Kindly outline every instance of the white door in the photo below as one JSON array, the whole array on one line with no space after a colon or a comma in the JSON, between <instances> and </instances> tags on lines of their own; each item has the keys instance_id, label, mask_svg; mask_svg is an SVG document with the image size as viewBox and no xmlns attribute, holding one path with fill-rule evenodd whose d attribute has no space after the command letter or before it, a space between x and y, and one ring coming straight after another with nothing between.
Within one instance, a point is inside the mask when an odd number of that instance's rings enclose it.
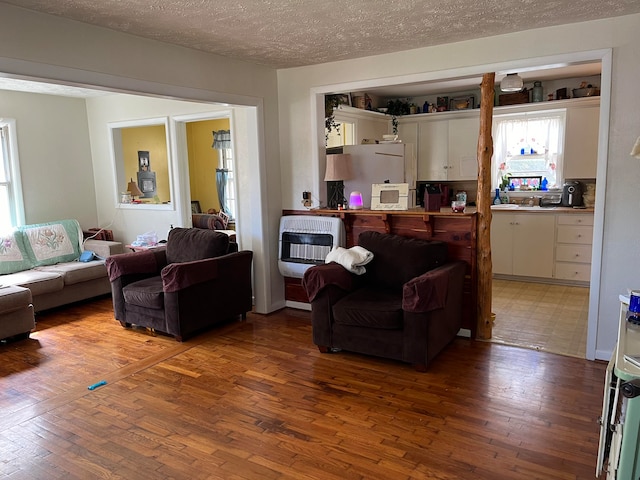
<instances>
[{"instance_id":1,"label":"white door","mask_svg":"<svg viewBox=\"0 0 640 480\"><path fill-rule=\"evenodd\" d=\"M418 179L422 180L437 181L435 180L443 181L447 180L448 168L448 121L423 121L418 124Z\"/></svg>"}]
</instances>

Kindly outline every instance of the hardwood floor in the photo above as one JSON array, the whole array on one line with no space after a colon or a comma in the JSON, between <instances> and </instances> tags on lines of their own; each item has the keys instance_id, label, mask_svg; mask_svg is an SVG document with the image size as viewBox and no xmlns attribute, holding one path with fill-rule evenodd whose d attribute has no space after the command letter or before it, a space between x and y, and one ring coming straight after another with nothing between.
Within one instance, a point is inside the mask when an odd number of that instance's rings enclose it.
<instances>
[{"instance_id":1,"label":"hardwood floor","mask_svg":"<svg viewBox=\"0 0 640 480\"><path fill-rule=\"evenodd\" d=\"M109 298L37 316L37 330L29 340L0 345L0 477L10 479L432 479L594 479L605 364L493 343L458 339L423 373L416 373L409 365L350 353L320 354L312 343L309 313L289 309L267 316L250 314L247 321L232 323L181 344L168 337L154 336L143 330L125 330L114 320ZM108 384L91 391L86 387L101 380Z\"/></svg>"}]
</instances>

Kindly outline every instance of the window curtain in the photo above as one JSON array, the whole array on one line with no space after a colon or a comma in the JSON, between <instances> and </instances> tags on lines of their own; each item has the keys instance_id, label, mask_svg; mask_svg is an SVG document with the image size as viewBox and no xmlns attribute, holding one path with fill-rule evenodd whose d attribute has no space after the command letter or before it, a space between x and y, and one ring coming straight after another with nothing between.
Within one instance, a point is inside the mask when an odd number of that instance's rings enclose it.
<instances>
[{"instance_id":1,"label":"window curtain","mask_svg":"<svg viewBox=\"0 0 640 480\"><path fill-rule=\"evenodd\" d=\"M226 188L228 176L228 170L217 168L216 171L216 183L218 195L218 199L220 204L220 210L230 216L230 210L226 203Z\"/></svg>"},{"instance_id":2,"label":"window curtain","mask_svg":"<svg viewBox=\"0 0 640 480\"><path fill-rule=\"evenodd\" d=\"M507 119L500 119L495 122L494 135L494 155L492 165L492 181L494 188L500 184L502 177L508 170L508 162L512 157L520 154L522 148L530 147L539 153L544 152L546 167L556 169L563 158L563 149L565 122L564 113L537 115L538 116L528 115Z\"/></svg>"},{"instance_id":3,"label":"window curtain","mask_svg":"<svg viewBox=\"0 0 640 480\"><path fill-rule=\"evenodd\" d=\"M221 212L222 211L228 215L230 214L230 210L226 202L226 189L229 171L224 168L216 168L216 183ZM212 148L217 150L230 149L231 147L231 139L230 130L219 130L212 132L213 136L213 141Z\"/></svg>"},{"instance_id":4,"label":"window curtain","mask_svg":"<svg viewBox=\"0 0 640 480\"><path fill-rule=\"evenodd\" d=\"M227 149L231 148L231 141L230 130L219 130L217 131L213 131L213 141L212 148L220 150Z\"/></svg>"}]
</instances>

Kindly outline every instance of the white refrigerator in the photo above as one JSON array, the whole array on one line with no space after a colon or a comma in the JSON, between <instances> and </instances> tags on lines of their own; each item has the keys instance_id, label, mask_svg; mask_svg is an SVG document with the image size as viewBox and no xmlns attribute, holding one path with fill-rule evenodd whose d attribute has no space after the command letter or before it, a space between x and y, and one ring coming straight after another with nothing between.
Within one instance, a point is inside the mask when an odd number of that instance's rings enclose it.
<instances>
[{"instance_id":1,"label":"white refrigerator","mask_svg":"<svg viewBox=\"0 0 640 480\"><path fill-rule=\"evenodd\" d=\"M389 183L409 183L409 208L416 206L416 194L417 164L412 145L400 143L383 144L351 145L343 146L343 153L351 155L353 178L344 181L344 190L345 198L349 200L350 192L357 191L362 193L364 209L369 209L371 205L372 184Z\"/></svg>"}]
</instances>

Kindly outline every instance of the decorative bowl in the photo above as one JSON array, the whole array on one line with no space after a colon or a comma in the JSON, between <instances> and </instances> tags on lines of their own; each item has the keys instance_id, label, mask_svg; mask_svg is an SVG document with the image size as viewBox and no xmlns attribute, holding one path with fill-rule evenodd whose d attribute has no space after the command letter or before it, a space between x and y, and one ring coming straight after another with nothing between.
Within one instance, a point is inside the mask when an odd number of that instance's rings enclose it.
<instances>
[{"instance_id":1,"label":"decorative bowl","mask_svg":"<svg viewBox=\"0 0 640 480\"><path fill-rule=\"evenodd\" d=\"M589 87L585 88L572 89L574 99L575 98L578 98L594 96L598 96L600 95L600 91L598 88L594 87Z\"/></svg>"}]
</instances>

